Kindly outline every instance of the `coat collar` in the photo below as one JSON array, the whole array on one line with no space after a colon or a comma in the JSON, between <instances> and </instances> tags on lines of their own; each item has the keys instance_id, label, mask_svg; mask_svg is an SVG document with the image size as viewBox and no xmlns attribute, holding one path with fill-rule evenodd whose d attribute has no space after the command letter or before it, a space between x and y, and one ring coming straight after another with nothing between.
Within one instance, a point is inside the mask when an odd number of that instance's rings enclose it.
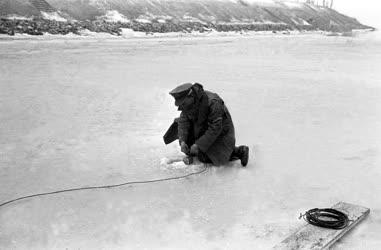
<instances>
[{"instance_id":1,"label":"coat collar","mask_svg":"<svg viewBox=\"0 0 381 250\"><path fill-rule=\"evenodd\" d=\"M207 95L200 84L198 84L201 88L196 92L197 108L197 113L196 111L197 117L197 123L200 124L204 123L208 116L209 103ZM198 83L194 84L196 85Z\"/></svg>"},{"instance_id":2,"label":"coat collar","mask_svg":"<svg viewBox=\"0 0 381 250\"><path fill-rule=\"evenodd\" d=\"M201 99L205 92L202 85L199 83L194 83L192 87L193 92L194 91L196 98L197 101Z\"/></svg>"}]
</instances>

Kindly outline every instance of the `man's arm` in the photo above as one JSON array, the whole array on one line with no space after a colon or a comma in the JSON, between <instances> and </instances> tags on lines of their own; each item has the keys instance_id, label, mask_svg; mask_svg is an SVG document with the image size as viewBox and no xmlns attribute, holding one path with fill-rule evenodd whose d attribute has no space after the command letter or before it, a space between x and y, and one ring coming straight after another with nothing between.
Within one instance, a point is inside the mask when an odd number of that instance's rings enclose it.
<instances>
[{"instance_id":1,"label":"man's arm","mask_svg":"<svg viewBox=\"0 0 381 250\"><path fill-rule=\"evenodd\" d=\"M210 106L210 112L208 118L208 128L204 135L203 135L197 140L195 144L197 145L202 152L206 152L209 148L215 141L222 131L222 118L223 120L224 111L223 102L220 100L212 100L212 102Z\"/></svg>"},{"instance_id":2,"label":"man's arm","mask_svg":"<svg viewBox=\"0 0 381 250\"><path fill-rule=\"evenodd\" d=\"M178 120L178 132L179 142L181 146L181 142L187 142L190 128L191 126L190 121L186 115L185 116L184 112L181 112L180 116ZM189 144L188 146L190 146Z\"/></svg>"}]
</instances>

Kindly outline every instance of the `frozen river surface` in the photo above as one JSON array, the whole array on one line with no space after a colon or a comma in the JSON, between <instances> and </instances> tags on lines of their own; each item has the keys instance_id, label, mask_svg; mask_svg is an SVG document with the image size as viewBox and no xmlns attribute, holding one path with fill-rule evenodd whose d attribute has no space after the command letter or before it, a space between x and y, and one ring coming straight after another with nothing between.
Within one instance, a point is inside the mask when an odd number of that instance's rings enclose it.
<instances>
[{"instance_id":1,"label":"frozen river surface","mask_svg":"<svg viewBox=\"0 0 381 250\"><path fill-rule=\"evenodd\" d=\"M178 113L168 92L182 82L201 82L206 89L219 93L230 109L236 128L237 144L248 144L254 156L245 169L237 162L217 168L213 167L203 174L176 181L123 187L114 189L69 193L20 201L0 208L0 249L269 249L305 222L298 220L299 213L315 207L329 207L341 200L371 208L371 215L333 248L338 249L381 249L381 42L370 35L360 37L286 36L260 36L249 38L201 38L128 40L114 39L4 40L0 40L0 203L24 195L81 186L109 184L182 175L198 170L201 166L166 165L164 160L182 157L176 143L165 147L162 136Z\"/></svg>"}]
</instances>

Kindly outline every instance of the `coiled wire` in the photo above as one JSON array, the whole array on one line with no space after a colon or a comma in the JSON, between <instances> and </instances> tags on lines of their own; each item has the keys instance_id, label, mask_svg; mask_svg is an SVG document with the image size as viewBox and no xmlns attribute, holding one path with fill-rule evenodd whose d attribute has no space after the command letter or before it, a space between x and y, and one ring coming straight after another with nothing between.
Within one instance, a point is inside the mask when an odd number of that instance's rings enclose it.
<instances>
[{"instance_id":1,"label":"coiled wire","mask_svg":"<svg viewBox=\"0 0 381 250\"><path fill-rule=\"evenodd\" d=\"M329 208L325 208L321 209L317 208L313 208L315 209L308 210L305 214L301 214L301 218L302 218L309 223L313 225L325 228L334 229L339 230L344 228L347 227L350 221L347 215L344 213L335 209Z\"/></svg>"}]
</instances>

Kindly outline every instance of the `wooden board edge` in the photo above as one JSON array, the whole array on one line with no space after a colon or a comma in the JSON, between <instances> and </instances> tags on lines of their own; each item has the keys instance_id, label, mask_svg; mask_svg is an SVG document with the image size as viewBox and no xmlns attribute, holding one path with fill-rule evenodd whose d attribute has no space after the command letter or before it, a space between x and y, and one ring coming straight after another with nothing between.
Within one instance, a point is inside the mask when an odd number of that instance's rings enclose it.
<instances>
[{"instance_id":1,"label":"wooden board edge","mask_svg":"<svg viewBox=\"0 0 381 250\"><path fill-rule=\"evenodd\" d=\"M347 233L355 227L367 217L370 213L370 209L365 207L361 207L365 209L365 211L357 220L350 224L340 232L341 233L326 245L328 246L323 247L322 250L327 250L335 243L340 239L342 239L345 235ZM353 205L352 203L351 205ZM356 204L355 206L357 206Z\"/></svg>"}]
</instances>

